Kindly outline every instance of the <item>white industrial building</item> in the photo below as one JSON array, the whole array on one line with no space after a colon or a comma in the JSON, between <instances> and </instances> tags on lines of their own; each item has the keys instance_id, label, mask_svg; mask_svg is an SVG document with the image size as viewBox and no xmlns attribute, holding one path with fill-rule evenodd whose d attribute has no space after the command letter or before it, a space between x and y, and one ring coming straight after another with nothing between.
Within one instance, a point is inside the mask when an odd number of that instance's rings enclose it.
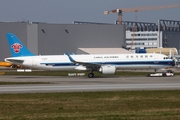
<instances>
[{"instance_id":1,"label":"white industrial building","mask_svg":"<svg viewBox=\"0 0 180 120\"><path fill-rule=\"evenodd\" d=\"M136 32L126 31L126 48L130 50L143 49L149 48L153 48L162 47L162 32L160 32L160 35L158 31L140 31Z\"/></svg>"},{"instance_id":2,"label":"white industrial building","mask_svg":"<svg viewBox=\"0 0 180 120\"><path fill-rule=\"evenodd\" d=\"M139 22L127 21L123 21L122 24L126 25L126 41L124 47L125 48L128 50L135 51L139 49L156 48L162 48L160 47L167 48L176 48L179 53L180 51L180 21L168 20L158 20L158 24L154 23Z\"/></svg>"}]
</instances>

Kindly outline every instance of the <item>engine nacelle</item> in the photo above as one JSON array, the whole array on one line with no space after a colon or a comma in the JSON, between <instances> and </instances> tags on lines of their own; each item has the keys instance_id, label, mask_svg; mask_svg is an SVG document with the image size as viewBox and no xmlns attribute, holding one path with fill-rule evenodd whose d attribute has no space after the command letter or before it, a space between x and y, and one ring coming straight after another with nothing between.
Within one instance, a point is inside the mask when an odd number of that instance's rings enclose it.
<instances>
[{"instance_id":1,"label":"engine nacelle","mask_svg":"<svg viewBox=\"0 0 180 120\"><path fill-rule=\"evenodd\" d=\"M105 66L101 66L99 70L99 72L101 72L103 74L115 74L116 70L116 67L115 66L107 65Z\"/></svg>"}]
</instances>

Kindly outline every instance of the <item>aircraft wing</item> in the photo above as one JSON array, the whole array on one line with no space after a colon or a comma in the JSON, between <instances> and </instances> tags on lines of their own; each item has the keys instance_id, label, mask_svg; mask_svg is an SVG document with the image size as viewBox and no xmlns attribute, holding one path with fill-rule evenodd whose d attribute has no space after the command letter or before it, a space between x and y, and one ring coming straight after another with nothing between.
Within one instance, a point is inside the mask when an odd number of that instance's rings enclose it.
<instances>
[{"instance_id":1,"label":"aircraft wing","mask_svg":"<svg viewBox=\"0 0 180 120\"><path fill-rule=\"evenodd\" d=\"M73 63L85 66L88 68L98 68L102 65L97 63L93 63L81 62L75 61L67 52L66 54L71 62L73 62Z\"/></svg>"}]
</instances>

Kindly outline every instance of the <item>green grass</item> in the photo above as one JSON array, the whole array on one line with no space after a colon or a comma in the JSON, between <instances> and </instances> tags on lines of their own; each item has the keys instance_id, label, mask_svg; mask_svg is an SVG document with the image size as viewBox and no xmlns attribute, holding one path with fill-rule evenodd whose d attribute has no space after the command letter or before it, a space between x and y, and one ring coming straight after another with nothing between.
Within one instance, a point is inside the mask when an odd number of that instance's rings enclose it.
<instances>
[{"instance_id":1,"label":"green grass","mask_svg":"<svg viewBox=\"0 0 180 120\"><path fill-rule=\"evenodd\" d=\"M118 120L123 119L130 120L128 119L135 120L145 120L149 119L154 120L176 120L180 119L180 90L167 90L165 91L132 91L110 92L85 92L63 93L47 93L25 94L0 94L0 119L7 120L24 120L28 119L35 120L52 120L50 119L57 120Z\"/></svg>"}]
</instances>

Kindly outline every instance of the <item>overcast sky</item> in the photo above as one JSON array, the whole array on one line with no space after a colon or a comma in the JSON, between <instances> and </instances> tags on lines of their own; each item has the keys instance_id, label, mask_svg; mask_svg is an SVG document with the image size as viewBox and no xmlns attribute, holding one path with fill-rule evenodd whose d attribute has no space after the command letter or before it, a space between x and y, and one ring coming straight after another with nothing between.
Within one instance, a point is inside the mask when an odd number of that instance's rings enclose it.
<instances>
[{"instance_id":1,"label":"overcast sky","mask_svg":"<svg viewBox=\"0 0 180 120\"><path fill-rule=\"evenodd\" d=\"M14 22L21 21L40 22L55 23L72 23L72 21L94 22L105 23L114 23L118 16L115 14L104 15L103 12L106 10L110 10L118 8L128 8L146 6L160 6L167 5L180 4L180 0L0 0L0 21L10 21ZM143 11L135 13L131 12L125 13L123 15L123 20L125 21L129 21L150 22L157 23L158 19L173 20L175 20L180 21L180 7L178 8L174 8L157 10ZM136 18L137 15L137 20Z\"/></svg>"}]
</instances>

